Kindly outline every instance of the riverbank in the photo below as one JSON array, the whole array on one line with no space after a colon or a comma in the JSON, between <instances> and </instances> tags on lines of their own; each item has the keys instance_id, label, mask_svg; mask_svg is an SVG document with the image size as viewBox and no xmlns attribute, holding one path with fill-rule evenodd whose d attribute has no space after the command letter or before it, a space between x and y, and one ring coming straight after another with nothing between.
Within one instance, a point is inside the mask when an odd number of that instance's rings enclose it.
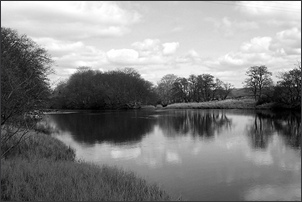
<instances>
[{"instance_id":1,"label":"riverbank","mask_svg":"<svg viewBox=\"0 0 302 202\"><path fill-rule=\"evenodd\" d=\"M6 201L88 201L150 201L168 201L172 198L157 185L148 183L131 172L126 172L120 169L106 166L101 167L96 165L77 161L75 159L75 152L60 141L48 135L32 131L25 135L25 140L20 143L16 148L9 153L5 159L1 159L1 200ZM17 134L16 137L11 139L8 146L16 143L21 134Z\"/></svg>"},{"instance_id":2,"label":"riverbank","mask_svg":"<svg viewBox=\"0 0 302 202\"><path fill-rule=\"evenodd\" d=\"M258 105L256 105L256 101L253 99L229 99L225 100L217 101L202 102L196 103L198 102L182 103L177 103L171 104L165 107L160 107L158 108L165 109L277 109L275 108L289 109L288 107L284 106L277 105L276 103L266 103Z\"/></svg>"}]
</instances>

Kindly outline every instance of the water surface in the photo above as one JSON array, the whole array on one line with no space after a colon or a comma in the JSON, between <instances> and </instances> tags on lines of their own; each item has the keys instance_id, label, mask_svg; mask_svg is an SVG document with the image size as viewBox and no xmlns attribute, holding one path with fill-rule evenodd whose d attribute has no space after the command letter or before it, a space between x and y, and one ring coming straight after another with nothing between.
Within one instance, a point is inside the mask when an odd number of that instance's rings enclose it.
<instances>
[{"instance_id":1,"label":"water surface","mask_svg":"<svg viewBox=\"0 0 302 202\"><path fill-rule=\"evenodd\" d=\"M100 165L105 164L120 167L124 169L133 171L139 176L150 182L156 183L173 196L181 195L184 199L201 201L218 200L230 200L234 201L253 200L301 200L301 150L300 143L301 131L300 127L301 115L287 112L274 113L269 111L235 110L136 110L134 111L113 111L97 112L89 111L78 113L47 115L44 120L54 131L53 136L75 149L77 158Z\"/></svg>"}]
</instances>

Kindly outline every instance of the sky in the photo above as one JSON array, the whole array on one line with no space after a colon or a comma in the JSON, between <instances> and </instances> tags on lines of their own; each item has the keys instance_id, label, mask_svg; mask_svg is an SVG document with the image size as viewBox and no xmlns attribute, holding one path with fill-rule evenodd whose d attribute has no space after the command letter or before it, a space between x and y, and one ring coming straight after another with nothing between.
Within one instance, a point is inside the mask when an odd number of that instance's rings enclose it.
<instances>
[{"instance_id":1,"label":"sky","mask_svg":"<svg viewBox=\"0 0 302 202\"><path fill-rule=\"evenodd\" d=\"M94 70L99 70L104 72L129 67L136 69L142 77L156 85L164 75L171 74L186 78L190 75L210 74L223 81L230 83L237 88L243 87L247 69L252 66L265 65L272 74L273 82L279 81L278 75L283 72L294 68L301 59L301 1L157 1L41 1L31 2L27 1L1 1L1 27L16 29L20 35L24 34L34 40L37 44L46 49L54 61L53 68L55 73L48 76L53 87L61 81L66 81L80 66L87 66Z\"/></svg>"}]
</instances>

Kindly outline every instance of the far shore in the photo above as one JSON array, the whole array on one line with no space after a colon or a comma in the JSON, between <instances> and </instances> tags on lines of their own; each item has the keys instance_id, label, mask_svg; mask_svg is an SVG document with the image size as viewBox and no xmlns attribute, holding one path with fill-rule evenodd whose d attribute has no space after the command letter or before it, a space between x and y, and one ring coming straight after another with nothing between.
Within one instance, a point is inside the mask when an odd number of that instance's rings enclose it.
<instances>
[{"instance_id":1,"label":"far shore","mask_svg":"<svg viewBox=\"0 0 302 202\"><path fill-rule=\"evenodd\" d=\"M160 104L155 105L157 106L151 105L143 105L138 109L128 109L125 110L155 109L191 109L252 109L260 109L266 110L283 109L287 110L291 109L290 107L274 103L265 103L257 105L257 102L253 99L245 98L247 99L233 99L219 100L203 102L172 103L164 107ZM124 109L45 109L41 110L43 114L51 114L74 113L84 111L109 111L114 110L112 111L120 110L124 110L126 109Z\"/></svg>"},{"instance_id":2,"label":"far shore","mask_svg":"<svg viewBox=\"0 0 302 202\"><path fill-rule=\"evenodd\" d=\"M264 109L268 110L277 108L276 107L276 103L265 103L258 105L256 105L256 101L253 99L226 99L226 100L202 102L196 102L180 103L176 103L170 104L165 107L160 106L162 105L158 105L155 107L150 105L142 107L142 109L153 109L151 108L158 109ZM290 108L282 106L285 110Z\"/></svg>"}]
</instances>

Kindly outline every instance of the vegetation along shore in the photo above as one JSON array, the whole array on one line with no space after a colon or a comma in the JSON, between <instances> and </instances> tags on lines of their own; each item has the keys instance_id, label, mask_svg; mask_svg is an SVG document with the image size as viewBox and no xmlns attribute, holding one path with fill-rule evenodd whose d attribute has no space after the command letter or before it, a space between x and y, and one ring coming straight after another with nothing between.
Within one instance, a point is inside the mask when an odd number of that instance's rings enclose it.
<instances>
[{"instance_id":1,"label":"vegetation along shore","mask_svg":"<svg viewBox=\"0 0 302 202\"><path fill-rule=\"evenodd\" d=\"M104 201L160 201L173 200L170 196L157 185L148 183L131 172L127 172L120 169L106 166L99 167L99 166L75 160L75 153L62 142L46 134L29 131L24 137L16 149L12 150L5 157L1 159L1 200L6 201ZM8 141L7 146L15 145L19 140L20 132ZM1 147L2 153L7 149Z\"/></svg>"}]
</instances>

